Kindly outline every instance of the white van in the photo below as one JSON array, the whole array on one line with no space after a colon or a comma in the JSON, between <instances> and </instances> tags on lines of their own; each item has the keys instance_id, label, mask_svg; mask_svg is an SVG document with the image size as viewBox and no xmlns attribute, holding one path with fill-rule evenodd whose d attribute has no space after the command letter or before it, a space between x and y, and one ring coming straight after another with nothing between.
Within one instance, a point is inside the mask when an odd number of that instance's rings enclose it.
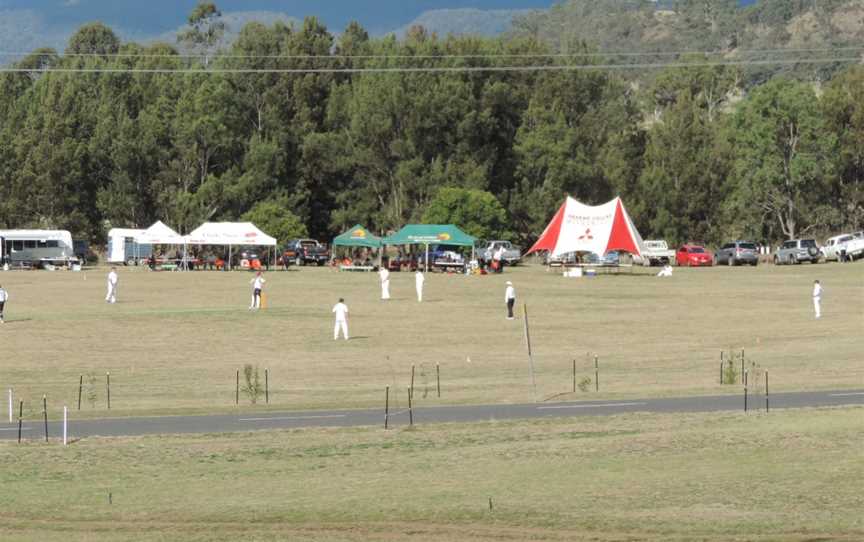
<instances>
[{"instance_id":1,"label":"white van","mask_svg":"<svg viewBox=\"0 0 864 542\"><path fill-rule=\"evenodd\" d=\"M146 244L138 244L137 239L147 230L139 229L133 229L113 228L108 233L108 244L107 261L112 264L137 265L149 259L152 253L152 245Z\"/></svg>"},{"instance_id":2,"label":"white van","mask_svg":"<svg viewBox=\"0 0 864 542\"><path fill-rule=\"evenodd\" d=\"M58 266L71 266L79 261L76 257L70 232L63 230L0 230L0 256L3 264L7 264L12 267L44 267L49 265Z\"/></svg>"}]
</instances>

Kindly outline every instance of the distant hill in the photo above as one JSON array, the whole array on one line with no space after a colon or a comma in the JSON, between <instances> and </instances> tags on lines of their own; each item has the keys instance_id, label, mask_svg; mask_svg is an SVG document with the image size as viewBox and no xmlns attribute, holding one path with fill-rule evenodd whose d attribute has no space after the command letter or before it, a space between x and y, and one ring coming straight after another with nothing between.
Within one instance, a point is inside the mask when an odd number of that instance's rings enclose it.
<instances>
[{"instance_id":1,"label":"distant hill","mask_svg":"<svg viewBox=\"0 0 864 542\"><path fill-rule=\"evenodd\" d=\"M695 0L687 2L640 0L566 0L545 11L535 11L514 20L514 33L524 35L533 35L548 43L556 50L565 51L582 42L601 52L653 52L706 51L719 54L719 58L761 61L768 58L806 61L796 64L751 65L744 71L750 81L759 81L778 73L786 72L812 79L824 79L840 65L831 63L807 64L806 60L834 55L845 57L861 56L861 51L836 51L842 46L860 46L864 38L864 0L759 0L743 6L734 0ZM768 53L779 48L790 53Z\"/></svg>"},{"instance_id":2,"label":"distant hill","mask_svg":"<svg viewBox=\"0 0 864 542\"><path fill-rule=\"evenodd\" d=\"M430 32L436 33L440 36L445 36L449 34L467 35L495 36L511 30L514 18L531 14L535 10L484 10L465 8L467 9L443 9L427 11L406 25L394 31L396 37L401 39L412 26L420 25Z\"/></svg>"}]
</instances>

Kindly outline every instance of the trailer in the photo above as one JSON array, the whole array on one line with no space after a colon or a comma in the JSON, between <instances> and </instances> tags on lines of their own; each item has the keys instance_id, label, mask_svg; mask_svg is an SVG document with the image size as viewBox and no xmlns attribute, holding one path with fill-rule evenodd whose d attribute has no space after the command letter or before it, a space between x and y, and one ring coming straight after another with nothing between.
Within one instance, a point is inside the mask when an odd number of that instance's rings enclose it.
<instances>
[{"instance_id":1,"label":"trailer","mask_svg":"<svg viewBox=\"0 0 864 542\"><path fill-rule=\"evenodd\" d=\"M64 266L69 267L80 262L75 254L70 232L63 230L0 230L0 259L4 266L23 268L43 268L51 266Z\"/></svg>"},{"instance_id":2,"label":"trailer","mask_svg":"<svg viewBox=\"0 0 864 542\"><path fill-rule=\"evenodd\" d=\"M147 231L143 229L131 229L113 228L108 233L108 245L107 262L113 264L121 264L131 266L137 265L145 263L151 256L153 252L152 245L138 243L138 238Z\"/></svg>"}]
</instances>

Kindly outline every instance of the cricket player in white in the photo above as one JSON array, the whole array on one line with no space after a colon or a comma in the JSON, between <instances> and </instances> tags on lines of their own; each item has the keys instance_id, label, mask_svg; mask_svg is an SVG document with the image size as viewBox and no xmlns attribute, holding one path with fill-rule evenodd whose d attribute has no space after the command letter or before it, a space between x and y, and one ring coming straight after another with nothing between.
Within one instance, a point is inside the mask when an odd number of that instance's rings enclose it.
<instances>
[{"instance_id":1,"label":"cricket player in white","mask_svg":"<svg viewBox=\"0 0 864 542\"><path fill-rule=\"evenodd\" d=\"M505 292L505 303L507 307L508 314L507 319L512 321L514 318L513 310L515 302L516 297L514 288L511 281L507 281L506 284L507 286Z\"/></svg>"},{"instance_id":2,"label":"cricket player in white","mask_svg":"<svg viewBox=\"0 0 864 542\"><path fill-rule=\"evenodd\" d=\"M823 290L819 280L814 281L813 295L812 293L815 313L815 318L817 319L821 318L821 298Z\"/></svg>"},{"instance_id":3,"label":"cricket player in white","mask_svg":"<svg viewBox=\"0 0 864 542\"><path fill-rule=\"evenodd\" d=\"M252 302L248 310L255 310L260 309L261 305L261 297L264 284L266 281L263 277L261 272L259 270L256 275L250 282L253 286Z\"/></svg>"},{"instance_id":4,"label":"cricket player in white","mask_svg":"<svg viewBox=\"0 0 864 542\"><path fill-rule=\"evenodd\" d=\"M415 283L418 301L418 302L422 302L423 290L425 278L421 270L418 269L415 275Z\"/></svg>"},{"instance_id":5,"label":"cricket player in white","mask_svg":"<svg viewBox=\"0 0 864 542\"><path fill-rule=\"evenodd\" d=\"M670 265L666 264L657 275L659 277L671 277L673 272L673 268Z\"/></svg>"},{"instance_id":6,"label":"cricket player in white","mask_svg":"<svg viewBox=\"0 0 864 542\"><path fill-rule=\"evenodd\" d=\"M5 305L9 298L8 292L0 285L0 325L5 323L4 315Z\"/></svg>"},{"instance_id":7,"label":"cricket player in white","mask_svg":"<svg viewBox=\"0 0 864 542\"><path fill-rule=\"evenodd\" d=\"M383 264L379 271L379 276L381 284L381 300L390 300L390 282L389 280L390 272Z\"/></svg>"},{"instance_id":8,"label":"cricket player in white","mask_svg":"<svg viewBox=\"0 0 864 542\"><path fill-rule=\"evenodd\" d=\"M332 311L335 315L334 336L334 340L338 340L340 328L346 342L349 338L348 331L348 317L349 309L345 304L343 298L340 298L338 303L333 307Z\"/></svg>"},{"instance_id":9,"label":"cricket player in white","mask_svg":"<svg viewBox=\"0 0 864 542\"><path fill-rule=\"evenodd\" d=\"M108 275L107 280L107 292L105 301L109 303L116 303L116 297L118 285L118 275L115 267L112 267Z\"/></svg>"}]
</instances>

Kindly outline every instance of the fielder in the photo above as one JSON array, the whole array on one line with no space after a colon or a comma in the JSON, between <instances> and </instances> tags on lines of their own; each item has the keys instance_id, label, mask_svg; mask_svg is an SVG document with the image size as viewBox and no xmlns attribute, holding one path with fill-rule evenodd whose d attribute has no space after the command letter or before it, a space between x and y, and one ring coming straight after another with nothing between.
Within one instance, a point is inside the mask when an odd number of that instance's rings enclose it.
<instances>
[{"instance_id":1,"label":"fielder","mask_svg":"<svg viewBox=\"0 0 864 542\"><path fill-rule=\"evenodd\" d=\"M107 292L106 296L105 301L112 304L116 303L116 296L118 287L118 283L119 279L115 267L112 266L107 278Z\"/></svg>"},{"instance_id":2,"label":"fielder","mask_svg":"<svg viewBox=\"0 0 864 542\"><path fill-rule=\"evenodd\" d=\"M349 310L342 297L340 298L338 303L333 307L332 311L335 315L334 336L334 340L338 340L339 332L341 330L345 340L349 340L348 327L348 316Z\"/></svg>"},{"instance_id":3,"label":"fielder","mask_svg":"<svg viewBox=\"0 0 864 542\"><path fill-rule=\"evenodd\" d=\"M261 297L264 284L266 281L263 277L261 271L258 271L255 277L250 282L253 286L252 302L248 310L257 310L261 308Z\"/></svg>"},{"instance_id":4,"label":"fielder","mask_svg":"<svg viewBox=\"0 0 864 542\"><path fill-rule=\"evenodd\" d=\"M386 266L382 265L379 271L379 276L381 284L381 300L390 300L390 278L389 280L390 273Z\"/></svg>"},{"instance_id":5,"label":"fielder","mask_svg":"<svg viewBox=\"0 0 864 542\"><path fill-rule=\"evenodd\" d=\"M5 324L4 313L5 305L9 298L8 292L0 285L0 324Z\"/></svg>"},{"instance_id":6,"label":"fielder","mask_svg":"<svg viewBox=\"0 0 864 542\"><path fill-rule=\"evenodd\" d=\"M425 282L425 277L420 269L418 269L415 275L415 284L418 302L422 302L424 282Z\"/></svg>"},{"instance_id":7,"label":"fielder","mask_svg":"<svg viewBox=\"0 0 864 542\"><path fill-rule=\"evenodd\" d=\"M817 319L821 318L821 298L823 290L819 280L814 281L813 295L812 293L815 314L815 318Z\"/></svg>"}]
</instances>

